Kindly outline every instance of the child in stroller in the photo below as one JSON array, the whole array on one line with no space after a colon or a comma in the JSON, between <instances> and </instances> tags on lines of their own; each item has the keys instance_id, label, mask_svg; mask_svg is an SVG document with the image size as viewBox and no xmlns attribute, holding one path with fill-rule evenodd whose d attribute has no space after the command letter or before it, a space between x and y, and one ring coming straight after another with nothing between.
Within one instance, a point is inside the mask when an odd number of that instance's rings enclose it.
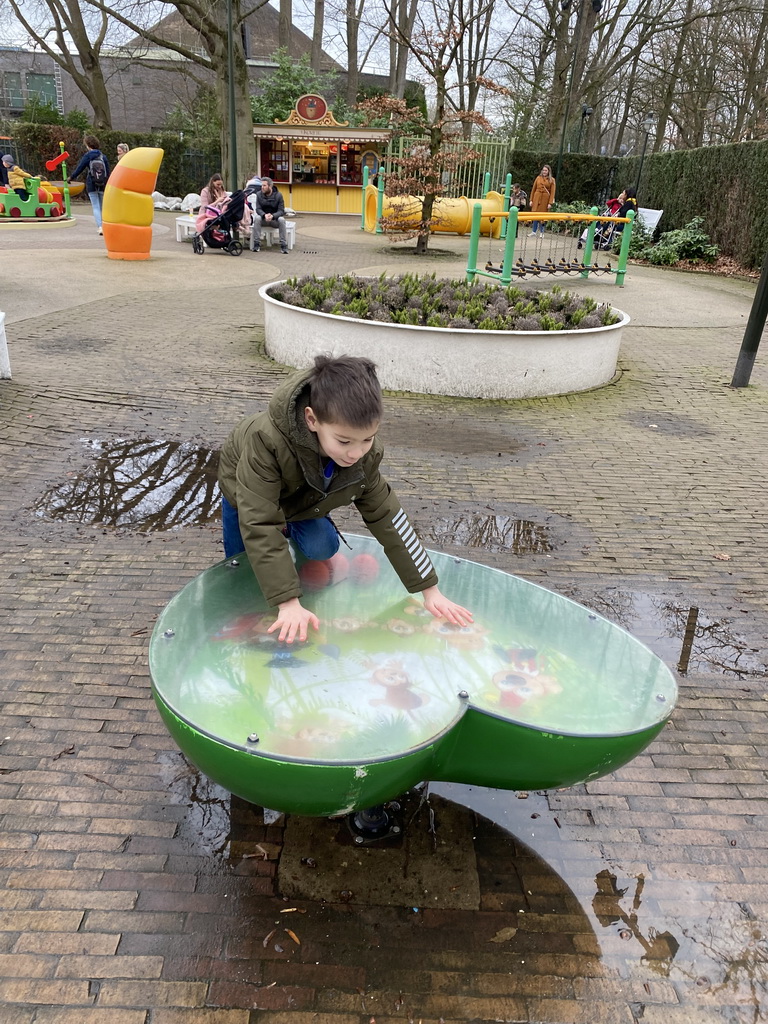
<instances>
[{"instance_id":1,"label":"child in stroller","mask_svg":"<svg viewBox=\"0 0 768 1024\"><path fill-rule=\"evenodd\" d=\"M198 232L193 236L193 253L202 255L206 247L213 249L222 249L234 256L240 256L243 250L242 243L232 235L244 218L245 204L245 191L237 190L217 205L209 205L203 208L198 216L197 223Z\"/></svg>"},{"instance_id":2,"label":"child in stroller","mask_svg":"<svg viewBox=\"0 0 768 1024\"><path fill-rule=\"evenodd\" d=\"M627 188L615 198L609 199L600 216L624 217L630 209L637 210L634 188ZM594 249L606 251L611 249L616 235L622 231L624 224L600 221L597 225L594 236ZM586 243L588 233L586 229L581 235L577 248L581 249Z\"/></svg>"}]
</instances>

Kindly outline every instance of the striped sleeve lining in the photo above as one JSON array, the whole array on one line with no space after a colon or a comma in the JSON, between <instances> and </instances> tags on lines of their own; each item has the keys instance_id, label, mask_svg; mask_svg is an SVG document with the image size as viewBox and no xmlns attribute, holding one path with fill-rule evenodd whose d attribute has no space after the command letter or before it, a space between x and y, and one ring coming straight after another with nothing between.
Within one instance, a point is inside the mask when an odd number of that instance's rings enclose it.
<instances>
[{"instance_id":1,"label":"striped sleeve lining","mask_svg":"<svg viewBox=\"0 0 768 1024\"><path fill-rule=\"evenodd\" d=\"M405 513L401 508L393 518L393 524L411 557L419 574L423 580L434 571L432 563L411 526Z\"/></svg>"}]
</instances>

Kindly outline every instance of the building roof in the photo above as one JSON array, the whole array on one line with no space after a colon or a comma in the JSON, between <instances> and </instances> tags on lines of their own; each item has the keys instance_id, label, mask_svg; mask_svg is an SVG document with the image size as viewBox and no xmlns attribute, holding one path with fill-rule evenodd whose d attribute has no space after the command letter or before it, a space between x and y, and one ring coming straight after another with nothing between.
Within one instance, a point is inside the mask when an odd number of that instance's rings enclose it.
<instances>
[{"instance_id":1,"label":"building roof","mask_svg":"<svg viewBox=\"0 0 768 1024\"><path fill-rule=\"evenodd\" d=\"M246 58L251 60L269 62L279 47L279 11L265 2L243 20L243 30ZM177 11L173 11L154 25L153 32L164 39L191 49L202 49L200 35ZM289 52L292 57L299 58L311 52L311 39L293 24L291 31ZM344 72L345 68L322 50L321 71L335 70ZM147 48L148 41L137 35L125 45L126 50ZM255 0L245 0L244 5Z\"/></svg>"}]
</instances>

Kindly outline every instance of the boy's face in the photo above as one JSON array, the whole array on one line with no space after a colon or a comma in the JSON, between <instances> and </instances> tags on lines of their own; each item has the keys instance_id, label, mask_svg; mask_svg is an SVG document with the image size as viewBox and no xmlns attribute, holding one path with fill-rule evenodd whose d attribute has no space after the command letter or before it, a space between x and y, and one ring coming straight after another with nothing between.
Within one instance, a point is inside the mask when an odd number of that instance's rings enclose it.
<instances>
[{"instance_id":1,"label":"boy's face","mask_svg":"<svg viewBox=\"0 0 768 1024\"><path fill-rule=\"evenodd\" d=\"M371 448L379 426L378 421L361 430L342 423L323 423L318 420L311 408L307 407L304 412L308 428L317 435L321 452L340 466L351 466L358 462Z\"/></svg>"}]
</instances>

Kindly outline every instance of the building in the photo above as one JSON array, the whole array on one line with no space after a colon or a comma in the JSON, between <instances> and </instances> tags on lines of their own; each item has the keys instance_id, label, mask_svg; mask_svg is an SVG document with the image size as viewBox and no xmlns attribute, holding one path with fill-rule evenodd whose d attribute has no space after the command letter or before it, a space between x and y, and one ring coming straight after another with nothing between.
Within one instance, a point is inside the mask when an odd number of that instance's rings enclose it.
<instances>
[{"instance_id":1,"label":"building","mask_svg":"<svg viewBox=\"0 0 768 1024\"><path fill-rule=\"evenodd\" d=\"M129 132L145 132L163 128L169 112L179 105L189 109L207 76L205 70L171 50L157 47L137 36L124 46L102 52L101 61L107 84L113 129ZM91 117L90 105L72 78L47 54L18 47L0 47L0 116L18 117L33 97L52 104L64 115L74 110L82 110ZM278 11L267 3L243 21L242 35L253 95L258 93L259 79L277 67L272 57L278 48ZM154 31L169 41L194 49L200 46L199 35L177 12L159 21ZM311 51L311 39L294 26L292 30L290 53L297 58ZM337 72L342 90L346 84L346 70L327 54L323 54L321 70ZM360 84L387 87L387 77L361 74Z\"/></svg>"}]
</instances>

